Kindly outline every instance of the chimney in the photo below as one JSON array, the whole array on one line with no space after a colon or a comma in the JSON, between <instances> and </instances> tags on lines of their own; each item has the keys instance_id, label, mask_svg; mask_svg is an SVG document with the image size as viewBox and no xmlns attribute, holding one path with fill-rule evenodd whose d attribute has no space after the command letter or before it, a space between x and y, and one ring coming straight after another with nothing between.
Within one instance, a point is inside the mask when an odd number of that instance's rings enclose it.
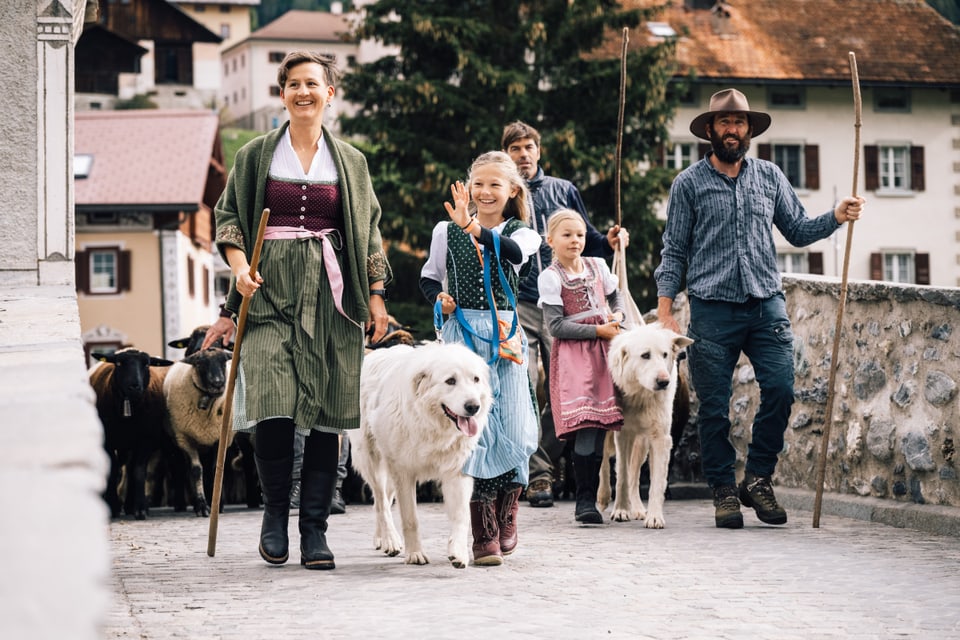
<instances>
[{"instance_id":1,"label":"chimney","mask_svg":"<svg viewBox=\"0 0 960 640\"><path fill-rule=\"evenodd\" d=\"M728 38L736 35L731 20L731 11L732 7L724 0L718 0L711 10L711 22L714 33L722 38Z\"/></svg>"}]
</instances>

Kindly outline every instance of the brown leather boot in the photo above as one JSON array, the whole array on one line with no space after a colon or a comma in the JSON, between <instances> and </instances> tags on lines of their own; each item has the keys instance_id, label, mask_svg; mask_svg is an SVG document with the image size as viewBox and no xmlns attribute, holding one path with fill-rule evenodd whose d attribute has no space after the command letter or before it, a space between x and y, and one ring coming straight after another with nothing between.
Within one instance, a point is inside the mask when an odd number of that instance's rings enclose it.
<instances>
[{"instance_id":1,"label":"brown leather boot","mask_svg":"<svg viewBox=\"0 0 960 640\"><path fill-rule=\"evenodd\" d=\"M519 500L522 490L522 486L518 485L513 488L499 492L496 505L500 550L503 556L509 555L514 551L518 543L517 524L517 519L519 508Z\"/></svg>"},{"instance_id":2,"label":"brown leather boot","mask_svg":"<svg viewBox=\"0 0 960 640\"><path fill-rule=\"evenodd\" d=\"M474 558L474 564L480 566L498 566L502 564L502 555L499 540L499 530L497 520L497 513L495 501L491 500L478 500L470 502L471 523L473 536L473 543L472 547Z\"/></svg>"}]
</instances>

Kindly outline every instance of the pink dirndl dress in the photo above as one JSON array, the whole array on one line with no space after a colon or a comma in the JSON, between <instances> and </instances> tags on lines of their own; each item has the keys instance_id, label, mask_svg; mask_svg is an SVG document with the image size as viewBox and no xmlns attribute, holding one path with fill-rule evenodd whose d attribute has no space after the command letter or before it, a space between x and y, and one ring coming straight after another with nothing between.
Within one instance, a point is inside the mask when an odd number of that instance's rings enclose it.
<instances>
[{"instance_id":1,"label":"pink dirndl dress","mask_svg":"<svg viewBox=\"0 0 960 640\"><path fill-rule=\"evenodd\" d=\"M550 389L552 410L557 437L563 438L582 428L600 428L618 432L623 424L623 417L617 401L615 388L607 366L608 341L599 338L574 340L553 338L550 367ZM564 317L582 324L600 325L607 321L606 298L601 277L592 261L599 258L584 258L586 272L583 277L571 278L557 262L548 267L559 274L562 286L561 295Z\"/></svg>"}]
</instances>

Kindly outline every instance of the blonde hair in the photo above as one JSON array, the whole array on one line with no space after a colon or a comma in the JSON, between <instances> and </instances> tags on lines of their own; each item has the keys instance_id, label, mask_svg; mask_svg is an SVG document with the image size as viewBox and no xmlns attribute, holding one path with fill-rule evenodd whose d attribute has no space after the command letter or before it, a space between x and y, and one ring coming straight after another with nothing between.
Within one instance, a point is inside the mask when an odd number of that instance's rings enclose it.
<instances>
[{"instance_id":1,"label":"blonde hair","mask_svg":"<svg viewBox=\"0 0 960 640\"><path fill-rule=\"evenodd\" d=\"M556 211L548 217L546 236L551 238L559 225L564 222L570 220L577 221L583 228L586 232L586 225L582 216L579 212L568 208L564 208Z\"/></svg>"},{"instance_id":2,"label":"blonde hair","mask_svg":"<svg viewBox=\"0 0 960 640\"><path fill-rule=\"evenodd\" d=\"M522 222L526 222L531 218L527 184L509 155L501 151L489 151L476 158L472 164L468 174L467 185L469 190L471 184L474 171L481 166L493 165L500 171L503 178L507 181L511 188L517 188L517 194L508 200L503 212L503 218L516 218ZM471 198L468 208L471 215L476 213L476 205Z\"/></svg>"}]
</instances>

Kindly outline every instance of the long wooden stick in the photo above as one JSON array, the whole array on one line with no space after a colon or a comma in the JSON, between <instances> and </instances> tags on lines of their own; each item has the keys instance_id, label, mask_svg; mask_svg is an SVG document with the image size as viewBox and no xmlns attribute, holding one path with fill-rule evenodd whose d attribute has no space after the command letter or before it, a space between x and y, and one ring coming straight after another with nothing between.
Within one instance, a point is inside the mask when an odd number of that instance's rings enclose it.
<instances>
[{"instance_id":1,"label":"long wooden stick","mask_svg":"<svg viewBox=\"0 0 960 640\"><path fill-rule=\"evenodd\" d=\"M829 375L826 412L816 476L816 491L812 527L819 528L826 465L833 414L835 377L840 364L838 353L847 291L848 271L855 220L848 221L841 284L832 350L830 375ZM857 197L859 171L861 115L862 107L858 71L854 52L849 52L849 59L854 97L855 117L855 151L854 156L852 196Z\"/></svg>"},{"instance_id":2,"label":"long wooden stick","mask_svg":"<svg viewBox=\"0 0 960 640\"><path fill-rule=\"evenodd\" d=\"M228 436L231 428L233 400L236 381L240 361L241 345L245 329L246 318L252 296L244 296L242 301L238 316L238 325L234 341L234 346L224 404L224 409L217 454L214 484L208 534L207 555L211 557L215 555L225 458ZM261 253L265 231L270 213L270 209L263 209L249 271L251 277L255 278Z\"/></svg>"},{"instance_id":3,"label":"long wooden stick","mask_svg":"<svg viewBox=\"0 0 960 640\"><path fill-rule=\"evenodd\" d=\"M620 74L619 102L618 121L615 155L614 193L615 205L615 215L616 225L621 225L621 173L622 143L624 124L626 79L628 28L624 27L622 34L621 69Z\"/></svg>"}]
</instances>

